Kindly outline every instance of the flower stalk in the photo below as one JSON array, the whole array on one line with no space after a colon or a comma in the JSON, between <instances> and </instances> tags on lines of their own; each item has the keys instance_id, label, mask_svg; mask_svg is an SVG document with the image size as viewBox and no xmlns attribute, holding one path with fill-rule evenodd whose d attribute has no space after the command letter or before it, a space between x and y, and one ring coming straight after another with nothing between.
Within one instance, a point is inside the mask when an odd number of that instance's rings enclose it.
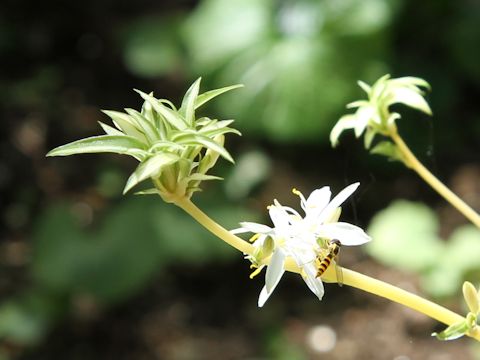
<instances>
[{"instance_id":1,"label":"flower stalk","mask_svg":"<svg viewBox=\"0 0 480 360\"><path fill-rule=\"evenodd\" d=\"M402 156L403 161L406 166L413 170L446 200L475 225L480 229L480 215L467 204L446 186L437 178L419 161L406 144L398 133L396 129L392 129L389 135L396 145Z\"/></svg>"},{"instance_id":2,"label":"flower stalk","mask_svg":"<svg viewBox=\"0 0 480 360\"><path fill-rule=\"evenodd\" d=\"M466 319L458 314L448 309L428 300L392 285L346 268L341 267L343 275L343 284L380 296L410 308L449 326ZM248 255L252 255L254 248L252 245L228 231L209 217L202 211L189 199L184 198L176 202L177 205L190 215L210 232L241 252ZM337 282L336 273L333 267L329 267L326 272L322 275L322 280L326 282ZM301 270L292 258L287 258L285 262L285 270L300 274ZM480 342L480 331L476 329L466 334ZM268 264L270 257L264 260Z\"/></svg>"},{"instance_id":3,"label":"flower stalk","mask_svg":"<svg viewBox=\"0 0 480 360\"><path fill-rule=\"evenodd\" d=\"M413 154L398 133L396 123L401 117L400 113L391 111L390 107L395 104L401 104L420 111L428 115L433 115L430 107L424 97L424 89L430 90L430 85L424 79L413 77L391 78L388 74L376 81L372 86L360 81L359 86L367 93L368 99L355 101L346 106L350 109L356 108L355 113L351 113L341 117L330 133L331 144L335 147L338 143L339 137L342 132L349 129L353 129L357 138L364 134L364 147L372 153L385 156L392 160L401 161L409 168L417 172L421 178L425 181L476 226L480 229L480 215L455 194L431 173ZM375 144L374 139L378 135L384 139Z\"/></svg>"}]
</instances>

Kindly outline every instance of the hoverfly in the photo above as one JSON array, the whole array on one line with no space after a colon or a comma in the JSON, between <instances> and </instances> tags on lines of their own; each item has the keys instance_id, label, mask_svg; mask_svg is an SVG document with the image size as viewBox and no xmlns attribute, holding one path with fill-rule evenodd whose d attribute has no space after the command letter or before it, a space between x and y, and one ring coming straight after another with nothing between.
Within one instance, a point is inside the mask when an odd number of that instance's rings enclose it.
<instances>
[{"instance_id":1,"label":"hoverfly","mask_svg":"<svg viewBox=\"0 0 480 360\"><path fill-rule=\"evenodd\" d=\"M337 265L338 257L339 252L341 247L341 242L336 239L331 239L328 245L328 253L322 259L320 254L317 258L319 262L318 269L316 276L317 278L321 276L327 269L330 265L333 259L335 262L335 267L337 279L339 286L343 286L343 276L341 268Z\"/></svg>"}]
</instances>

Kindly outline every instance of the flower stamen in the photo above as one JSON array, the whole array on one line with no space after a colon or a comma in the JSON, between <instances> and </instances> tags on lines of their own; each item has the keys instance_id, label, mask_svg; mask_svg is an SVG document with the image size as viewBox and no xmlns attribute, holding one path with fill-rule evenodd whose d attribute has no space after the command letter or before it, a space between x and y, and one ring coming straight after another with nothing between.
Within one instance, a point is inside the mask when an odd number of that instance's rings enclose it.
<instances>
[{"instance_id":1,"label":"flower stamen","mask_svg":"<svg viewBox=\"0 0 480 360\"><path fill-rule=\"evenodd\" d=\"M250 279L252 279L256 276L262 271L263 267L264 266L258 267L257 265L253 264L249 267L252 269L252 268L256 268L249 276Z\"/></svg>"},{"instance_id":2,"label":"flower stamen","mask_svg":"<svg viewBox=\"0 0 480 360\"><path fill-rule=\"evenodd\" d=\"M254 234L249 240L249 242L254 243L260 236L260 234L258 233Z\"/></svg>"}]
</instances>

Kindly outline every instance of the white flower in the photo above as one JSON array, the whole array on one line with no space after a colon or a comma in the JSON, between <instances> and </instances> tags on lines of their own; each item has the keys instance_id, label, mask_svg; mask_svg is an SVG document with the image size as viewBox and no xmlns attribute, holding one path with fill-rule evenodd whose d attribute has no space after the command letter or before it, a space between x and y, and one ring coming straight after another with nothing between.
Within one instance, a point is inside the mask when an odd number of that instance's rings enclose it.
<instances>
[{"instance_id":1,"label":"white flower","mask_svg":"<svg viewBox=\"0 0 480 360\"><path fill-rule=\"evenodd\" d=\"M259 267L252 275L256 275L265 265L264 261L270 256L270 261L267 268L265 284L259 296L258 306L262 307L278 284L285 271L284 267L286 258L290 256L301 269L302 277L312 292L321 300L324 293L324 288L321 279L317 277L316 258L322 251L322 240L338 239L343 245L359 245L367 242L371 239L363 230L352 224L337 221L340 213L339 206L358 188L359 182L347 187L331 200L331 192L329 187L323 187L313 192L307 199L298 191L293 192L301 197L301 206L305 213L303 218L294 208L283 206L276 200L269 208L269 214L273 223L274 227L248 222L241 223L241 228L231 231L235 233L251 232L255 234L252 238L256 251L251 255L246 257L252 261L254 267Z\"/></svg>"}]
</instances>

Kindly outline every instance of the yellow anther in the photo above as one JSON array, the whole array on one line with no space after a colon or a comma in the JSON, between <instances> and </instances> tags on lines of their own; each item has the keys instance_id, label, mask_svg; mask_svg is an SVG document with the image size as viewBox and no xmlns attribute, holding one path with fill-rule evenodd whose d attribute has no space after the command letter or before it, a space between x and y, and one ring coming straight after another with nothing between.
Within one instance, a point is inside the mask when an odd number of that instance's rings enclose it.
<instances>
[{"instance_id":1,"label":"yellow anther","mask_svg":"<svg viewBox=\"0 0 480 360\"><path fill-rule=\"evenodd\" d=\"M260 237L260 234L256 233L258 234L254 234L249 240L249 242L253 243L254 242Z\"/></svg>"},{"instance_id":2,"label":"yellow anther","mask_svg":"<svg viewBox=\"0 0 480 360\"><path fill-rule=\"evenodd\" d=\"M301 194L301 192L295 188L292 188L292 193L298 196L302 195Z\"/></svg>"},{"instance_id":3,"label":"yellow anther","mask_svg":"<svg viewBox=\"0 0 480 360\"><path fill-rule=\"evenodd\" d=\"M252 279L261 272L262 268L263 267L260 267L258 268L250 274L249 278Z\"/></svg>"}]
</instances>

